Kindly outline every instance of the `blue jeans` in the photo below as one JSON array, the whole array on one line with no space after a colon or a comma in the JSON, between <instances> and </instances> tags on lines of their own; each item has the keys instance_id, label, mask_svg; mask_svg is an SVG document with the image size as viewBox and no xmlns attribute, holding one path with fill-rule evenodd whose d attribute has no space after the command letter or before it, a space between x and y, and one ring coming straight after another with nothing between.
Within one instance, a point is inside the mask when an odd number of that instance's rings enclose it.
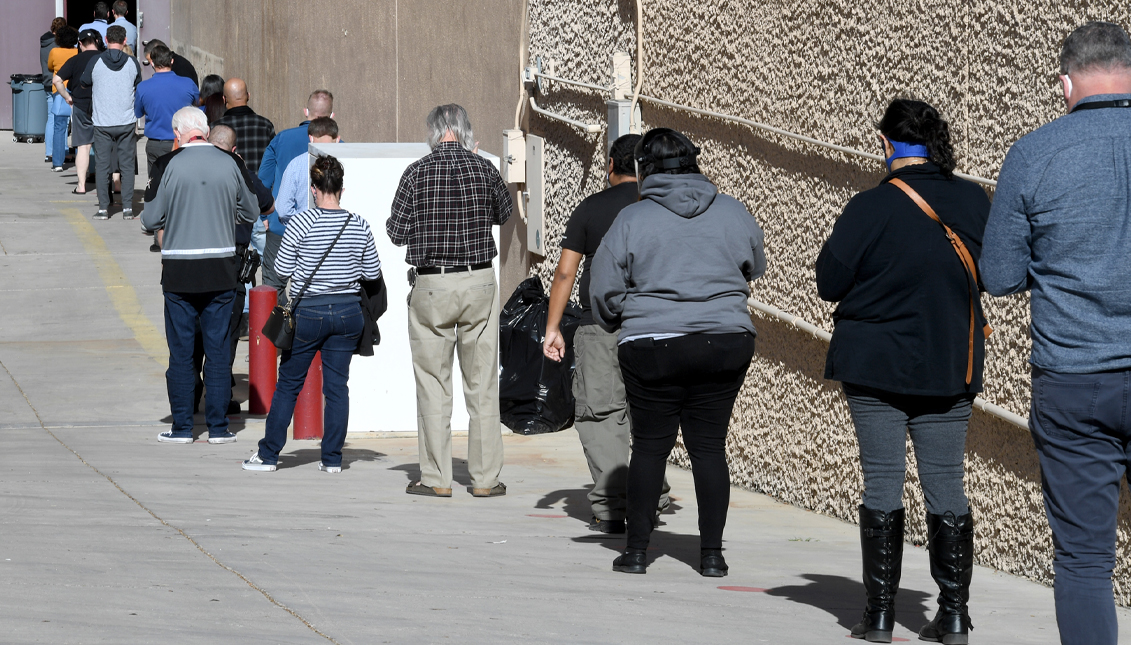
<instances>
[{"instance_id":1,"label":"blue jeans","mask_svg":"<svg viewBox=\"0 0 1131 645\"><path fill-rule=\"evenodd\" d=\"M53 135L54 137L53 114L52 109L54 96L49 92L46 94L47 118L44 136L45 150L45 157L51 157L53 152Z\"/></svg>"},{"instance_id":2,"label":"blue jeans","mask_svg":"<svg viewBox=\"0 0 1131 645\"><path fill-rule=\"evenodd\" d=\"M1059 374L1033 367L1030 427L1040 461L1045 509L1053 535L1055 584L1054 593L1058 625L1063 645L1116 645L1118 630L1111 578L1116 559L1117 517L1121 484L1131 460L1131 405L1131 371L1084 374Z\"/></svg>"},{"instance_id":3,"label":"blue jeans","mask_svg":"<svg viewBox=\"0 0 1131 645\"><path fill-rule=\"evenodd\" d=\"M265 464L276 464L286 440L287 429L292 419L297 398L304 384L309 367L316 353L321 351L323 371L323 393L325 398L323 438L321 444L322 463L327 466L340 466L347 429L349 412L348 382L350 362L364 327L362 309L360 303L347 303L295 308L296 328L292 350L283 352L279 370L278 381L267 420L265 436L259 443L258 454Z\"/></svg>"},{"instance_id":4,"label":"blue jeans","mask_svg":"<svg viewBox=\"0 0 1131 645\"><path fill-rule=\"evenodd\" d=\"M50 141L53 167L59 167L63 165L67 149L67 132L72 108L60 94L55 94L48 113L52 115L49 126L53 131L53 135Z\"/></svg>"},{"instance_id":5,"label":"blue jeans","mask_svg":"<svg viewBox=\"0 0 1131 645\"><path fill-rule=\"evenodd\" d=\"M227 408L231 392L229 361L229 325L235 297L235 290L219 292L197 293L179 293L165 292L165 323L170 356L166 374L168 394L173 418L172 434L179 437L192 436L195 381L193 354L195 335L198 320L203 340L206 360L204 369L207 394L205 413L210 436L220 436L228 432Z\"/></svg>"}]
</instances>

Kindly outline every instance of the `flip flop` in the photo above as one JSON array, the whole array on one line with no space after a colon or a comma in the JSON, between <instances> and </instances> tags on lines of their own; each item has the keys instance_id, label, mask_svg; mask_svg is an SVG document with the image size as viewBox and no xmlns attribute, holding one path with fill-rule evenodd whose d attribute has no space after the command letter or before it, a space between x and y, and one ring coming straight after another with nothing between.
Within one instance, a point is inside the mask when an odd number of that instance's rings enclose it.
<instances>
[{"instance_id":1,"label":"flip flop","mask_svg":"<svg viewBox=\"0 0 1131 645\"><path fill-rule=\"evenodd\" d=\"M406 489L406 493L416 495L435 497L443 497L447 498L452 496L452 492L450 488L437 488L424 485L418 481L410 484Z\"/></svg>"},{"instance_id":2,"label":"flip flop","mask_svg":"<svg viewBox=\"0 0 1131 645\"><path fill-rule=\"evenodd\" d=\"M71 192L76 195L84 195L88 193L90 191L83 191L81 192L76 189L78 188L74 188Z\"/></svg>"}]
</instances>

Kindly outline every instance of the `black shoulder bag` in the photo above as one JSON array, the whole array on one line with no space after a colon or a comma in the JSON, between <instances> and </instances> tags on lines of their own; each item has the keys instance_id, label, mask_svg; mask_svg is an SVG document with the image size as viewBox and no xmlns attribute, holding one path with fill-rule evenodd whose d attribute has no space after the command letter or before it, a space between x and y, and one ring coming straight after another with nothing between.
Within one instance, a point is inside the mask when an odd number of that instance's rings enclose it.
<instances>
[{"instance_id":1,"label":"black shoulder bag","mask_svg":"<svg viewBox=\"0 0 1131 645\"><path fill-rule=\"evenodd\" d=\"M296 296L285 306L276 306L261 330L264 337L277 348L286 351L292 348L296 326L293 311L309 286L314 276L326 259L350 222L353 214L347 214L346 221Z\"/></svg>"}]
</instances>

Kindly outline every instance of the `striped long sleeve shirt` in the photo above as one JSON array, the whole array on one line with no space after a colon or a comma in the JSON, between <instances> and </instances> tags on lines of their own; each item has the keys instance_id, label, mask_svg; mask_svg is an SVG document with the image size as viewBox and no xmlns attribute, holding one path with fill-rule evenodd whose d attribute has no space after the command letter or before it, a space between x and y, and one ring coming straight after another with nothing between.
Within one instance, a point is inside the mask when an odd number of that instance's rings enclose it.
<instances>
[{"instance_id":1,"label":"striped long sleeve shirt","mask_svg":"<svg viewBox=\"0 0 1131 645\"><path fill-rule=\"evenodd\" d=\"M291 278L288 294L294 298L309 278L348 217L350 222L317 272L303 297L355 294L359 289L359 279L374 280L381 276L381 266L372 232L367 221L357 215L346 211L314 208L295 215L288 224L275 263L275 270L281 279Z\"/></svg>"}]
</instances>

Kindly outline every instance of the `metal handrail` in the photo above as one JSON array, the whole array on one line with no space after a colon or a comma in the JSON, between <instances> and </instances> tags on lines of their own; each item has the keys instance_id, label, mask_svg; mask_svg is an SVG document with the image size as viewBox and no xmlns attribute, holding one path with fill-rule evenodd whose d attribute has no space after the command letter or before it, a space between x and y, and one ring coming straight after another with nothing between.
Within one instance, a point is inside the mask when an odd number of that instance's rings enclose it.
<instances>
[{"instance_id":1,"label":"metal handrail","mask_svg":"<svg viewBox=\"0 0 1131 645\"><path fill-rule=\"evenodd\" d=\"M692 107L640 94L638 99L674 109L734 122L805 142L810 144L877 161L884 161L884 156L826 142L813 138L740 117ZM994 180L955 171L954 175L973 182L993 187L998 183Z\"/></svg>"},{"instance_id":2,"label":"metal handrail","mask_svg":"<svg viewBox=\"0 0 1131 645\"><path fill-rule=\"evenodd\" d=\"M529 102L532 110L547 117L561 121L584 130L589 133L598 133L602 131L602 126L583 122L546 110L538 106L533 96L529 98Z\"/></svg>"},{"instance_id":3,"label":"metal handrail","mask_svg":"<svg viewBox=\"0 0 1131 645\"><path fill-rule=\"evenodd\" d=\"M821 328L796 316L787 313L771 305L758 301L751 297L747 303L749 308L778 319L825 342L831 341L832 334ZM973 405L976 408L1016 426L1028 430L1029 426L1027 419L1002 407L987 401L980 396L975 398Z\"/></svg>"}]
</instances>

